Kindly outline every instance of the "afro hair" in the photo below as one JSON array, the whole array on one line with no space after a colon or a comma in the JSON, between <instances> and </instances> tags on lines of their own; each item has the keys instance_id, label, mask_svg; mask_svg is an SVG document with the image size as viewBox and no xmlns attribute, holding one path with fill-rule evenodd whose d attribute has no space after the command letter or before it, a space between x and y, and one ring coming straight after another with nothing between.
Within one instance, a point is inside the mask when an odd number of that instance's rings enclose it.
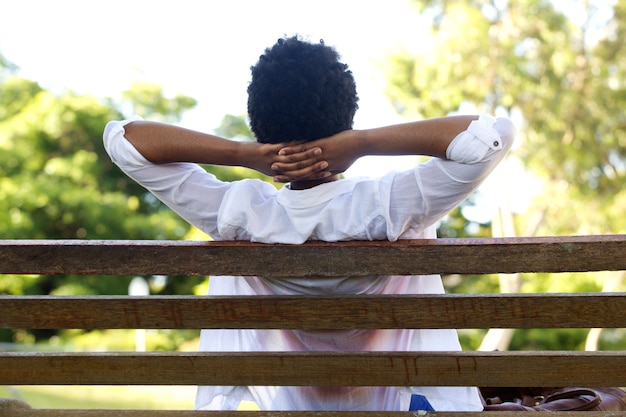
<instances>
[{"instance_id":1,"label":"afro hair","mask_svg":"<svg viewBox=\"0 0 626 417\"><path fill-rule=\"evenodd\" d=\"M352 128L354 116L358 107L358 97L353 76L347 65L340 62L340 57L335 49L324 44L323 40L318 43L310 43L302 40L297 36L279 39L273 47L267 48L256 64L251 68L252 78L248 88L248 113L251 129L258 141L264 143L276 143L297 140L308 141L332 135Z\"/></svg>"}]
</instances>

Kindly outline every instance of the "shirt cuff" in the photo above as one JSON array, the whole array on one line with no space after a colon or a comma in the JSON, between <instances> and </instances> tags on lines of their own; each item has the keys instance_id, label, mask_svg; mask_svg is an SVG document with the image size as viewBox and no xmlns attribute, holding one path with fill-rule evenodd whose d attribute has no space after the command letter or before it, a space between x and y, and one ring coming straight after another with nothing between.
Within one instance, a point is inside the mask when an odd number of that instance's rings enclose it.
<instances>
[{"instance_id":1,"label":"shirt cuff","mask_svg":"<svg viewBox=\"0 0 626 417\"><path fill-rule=\"evenodd\" d=\"M131 122L143 120L141 117L135 116L122 121L111 121L107 123L104 130L103 139L105 149L114 163L124 170L143 166L151 164L125 137L125 126Z\"/></svg>"},{"instance_id":2,"label":"shirt cuff","mask_svg":"<svg viewBox=\"0 0 626 417\"><path fill-rule=\"evenodd\" d=\"M446 154L447 159L460 163L469 164L477 163L483 160L490 150L495 151L502 149L502 142L500 136L493 127L496 121L494 117L487 115L480 115L478 119L471 122L467 129L459 134L450 144L447 149Z\"/></svg>"}]
</instances>

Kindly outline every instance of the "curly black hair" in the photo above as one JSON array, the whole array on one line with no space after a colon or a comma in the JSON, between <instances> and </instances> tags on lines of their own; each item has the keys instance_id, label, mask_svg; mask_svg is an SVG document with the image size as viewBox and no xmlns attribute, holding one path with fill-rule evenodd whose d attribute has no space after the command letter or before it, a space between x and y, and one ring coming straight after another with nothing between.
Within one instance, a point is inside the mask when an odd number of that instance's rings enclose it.
<instances>
[{"instance_id":1,"label":"curly black hair","mask_svg":"<svg viewBox=\"0 0 626 417\"><path fill-rule=\"evenodd\" d=\"M259 143L276 143L297 140L308 141L332 135L352 128L354 116L358 107L358 97L353 76L347 65L339 61L340 57L335 49L324 44L323 40L318 43L310 43L302 40L297 36L279 39L275 45L266 49L252 69L252 79L248 87L248 115L252 131Z\"/></svg>"}]
</instances>

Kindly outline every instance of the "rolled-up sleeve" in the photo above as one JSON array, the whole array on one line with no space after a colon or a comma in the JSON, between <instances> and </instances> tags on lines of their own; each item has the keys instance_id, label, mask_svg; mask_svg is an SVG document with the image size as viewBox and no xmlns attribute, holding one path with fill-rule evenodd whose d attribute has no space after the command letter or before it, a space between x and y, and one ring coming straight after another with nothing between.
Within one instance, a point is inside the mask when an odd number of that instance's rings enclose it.
<instances>
[{"instance_id":1,"label":"rolled-up sleeve","mask_svg":"<svg viewBox=\"0 0 626 417\"><path fill-rule=\"evenodd\" d=\"M392 226L388 232L388 239L406 238L407 232L417 233L436 223L467 198L481 184L503 159L513 144L515 135L515 128L510 119L482 116L456 137L448 147L447 160L436 158L418 165L412 170L395 175L389 195L389 215Z\"/></svg>"}]
</instances>

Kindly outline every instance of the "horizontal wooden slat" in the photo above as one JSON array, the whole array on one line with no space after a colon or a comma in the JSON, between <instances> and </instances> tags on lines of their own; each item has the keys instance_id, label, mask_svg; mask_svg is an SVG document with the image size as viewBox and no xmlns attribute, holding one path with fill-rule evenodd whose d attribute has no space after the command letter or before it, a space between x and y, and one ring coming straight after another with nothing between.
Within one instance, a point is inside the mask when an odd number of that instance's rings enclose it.
<instances>
[{"instance_id":1,"label":"horizontal wooden slat","mask_svg":"<svg viewBox=\"0 0 626 417\"><path fill-rule=\"evenodd\" d=\"M184 410L150 410L128 409L124 410L110 409L4 409L0 406L0 417L145 417L417 417L502 417L501 412L446 412L442 411L436 412L397 412L375 411L358 412L342 411L206 411ZM580 411L551 411L549 412L533 412L533 417L581 417ZM585 411L584 417L624 417L624 411ZM525 417L526 412L506 412L505 416L513 417L514 416Z\"/></svg>"},{"instance_id":2,"label":"horizontal wooden slat","mask_svg":"<svg viewBox=\"0 0 626 417\"><path fill-rule=\"evenodd\" d=\"M453 354L442 352L372 352L356 353L334 352L216 353L0 353L0 385L250 385L389 386L563 386L565 380L568 386L626 386L626 354L622 352L548 352L457 352Z\"/></svg>"},{"instance_id":3,"label":"horizontal wooden slat","mask_svg":"<svg viewBox=\"0 0 626 417\"><path fill-rule=\"evenodd\" d=\"M626 293L582 293L578 294L529 294L382 296L359 296L289 297L285 296L221 297L168 296L134 297L96 296L90 297L0 296L0 328L35 329L79 328L86 329L140 328L145 329L200 328L321 329L432 328L583 328L604 327L615 328L626 327Z\"/></svg>"},{"instance_id":4,"label":"horizontal wooden slat","mask_svg":"<svg viewBox=\"0 0 626 417\"><path fill-rule=\"evenodd\" d=\"M312 242L301 245L272 245L241 242L142 241L46 240L0 240L0 273L64 274L163 275L246 275L302 277L386 275L404 275L442 273L480 274L488 273L626 270L626 235L600 235L596 236L448 239L389 242L344 242L338 243Z\"/></svg>"},{"instance_id":5,"label":"horizontal wooden slat","mask_svg":"<svg viewBox=\"0 0 626 417\"><path fill-rule=\"evenodd\" d=\"M238 242L136 241L0 241L0 273L119 275L250 275L306 277L428 274L433 273L481 274L486 273L626 270L626 235L599 236L483 239L449 239L389 242L308 243L304 245L268 245ZM325 353L152 353L0 353L0 384L25 385L349 385L467 385L500 386L626 385L626 354L622 352L410 352ZM274 297L132 297L0 297L0 328L277 328L339 329L350 328L625 327L625 294L523 295L468 296L306 297L297 299ZM250 412L157 411L149 410L0 410L0 417L41 416L75 417L224 416L253 417ZM254 412L254 417L405 417L414 413L280 412ZM424 415L477 417L479 413L428 413ZM586 413L586 417L617 416L623 413ZM573 413L550 413L551 417L570 417Z\"/></svg>"},{"instance_id":6,"label":"horizontal wooden slat","mask_svg":"<svg viewBox=\"0 0 626 417\"><path fill-rule=\"evenodd\" d=\"M372 412L308 411L210 411L175 410L171 411L159 410L40 410L0 410L0 417L417 417L497 417L503 415L496 412ZM580 411L576 412L533 412L532 417L581 417ZM625 412L597 411L586 411L582 417L623 417ZM507 412L504 416L516 416L525 417L525 413Z\"/></svg>"}]
</instances>

